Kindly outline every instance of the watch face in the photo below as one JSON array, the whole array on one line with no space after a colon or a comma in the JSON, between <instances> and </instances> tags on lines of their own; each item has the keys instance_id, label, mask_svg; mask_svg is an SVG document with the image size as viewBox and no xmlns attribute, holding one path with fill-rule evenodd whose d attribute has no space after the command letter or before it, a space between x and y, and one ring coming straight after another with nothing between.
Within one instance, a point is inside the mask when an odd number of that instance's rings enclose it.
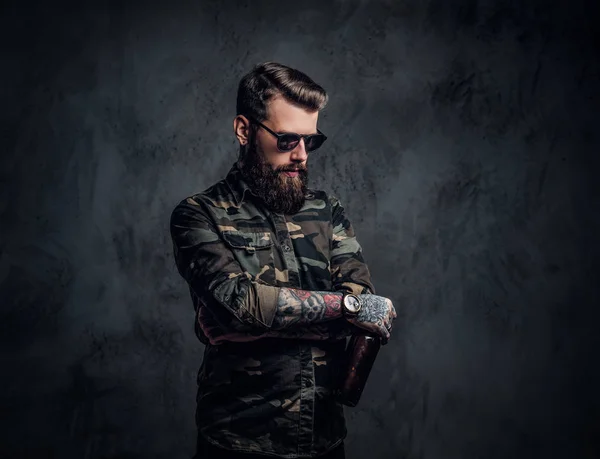
<instances>
[{"instance_id":1,"label":"watch face","mask_svg":"<svg viewBox=\"0 0 600 459\"><path fill-rule=\"evenodd\" d=\"M359 309L359 303L356 297L352 296L347 296L345 299L345 305L348 310L353 313L356 313Z\"/></svg>"}]
</instances>

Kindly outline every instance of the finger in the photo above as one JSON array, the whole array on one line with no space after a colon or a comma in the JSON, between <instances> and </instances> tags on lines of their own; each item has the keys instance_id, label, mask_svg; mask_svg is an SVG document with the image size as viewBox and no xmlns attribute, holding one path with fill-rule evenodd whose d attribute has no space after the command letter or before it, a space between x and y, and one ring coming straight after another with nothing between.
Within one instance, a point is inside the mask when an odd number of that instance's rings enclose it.
<instances>
[{"instance_id":1,"label":"finger","mask_svg":"<svg viewBox=\"0 0 600 459\"><path fill-rule=\"evenodd\" d=\"M386 344L390 337L390 334L386 328L387 327L380 327L381 336L382 338L382 342L384 341Z\"/></svg>"},{"instance_id":2,"label":"finger","mask_svg":"<svg viewBox=\"0 0 600 459\"><path fill-rule=\"evenodd\" d=\"M386 345L388 343L389 337L390 336L388 332L387 334L387 331L383 331L385 332L380 336L382 345Z\"/></svg>"}]
</instances>

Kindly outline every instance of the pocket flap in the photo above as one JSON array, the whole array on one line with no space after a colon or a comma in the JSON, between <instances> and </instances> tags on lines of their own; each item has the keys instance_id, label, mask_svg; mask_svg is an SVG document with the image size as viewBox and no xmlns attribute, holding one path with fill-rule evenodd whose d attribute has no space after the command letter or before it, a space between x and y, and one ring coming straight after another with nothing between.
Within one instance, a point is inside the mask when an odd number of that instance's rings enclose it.
<instances>
[{"instance_id":1,"label":"pocket flap","mask_svg":"<svg viewBox=\"0 0 600 459\"><path fill-rule=\"evenodd\" d=\"M233 231L227 230L229 231L223 231L223 236L226 242L233 248L246 249L251 251L265 249L271 247L273 243L269 232L251 232Z\"/></svg>"}]
</instances>

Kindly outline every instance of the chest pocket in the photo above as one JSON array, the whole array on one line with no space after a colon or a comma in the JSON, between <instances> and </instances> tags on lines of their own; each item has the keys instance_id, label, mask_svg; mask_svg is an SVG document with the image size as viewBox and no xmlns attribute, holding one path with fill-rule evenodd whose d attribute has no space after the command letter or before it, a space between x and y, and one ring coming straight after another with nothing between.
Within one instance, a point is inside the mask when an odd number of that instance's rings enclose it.
<instances>
[{"instance_id":1,"label":"chest pocket","mask_svg":"<svg viewBox=\"0 0 600 459\"><path fill-rule=\"evenodd\" d=\"M273 248L273 241L269 232L224 231L222 234L225 241L232 251L235 257L240 264L243 270L247 272L251 275L269 283L275 279Z\"/></svg>"}]
</instances>

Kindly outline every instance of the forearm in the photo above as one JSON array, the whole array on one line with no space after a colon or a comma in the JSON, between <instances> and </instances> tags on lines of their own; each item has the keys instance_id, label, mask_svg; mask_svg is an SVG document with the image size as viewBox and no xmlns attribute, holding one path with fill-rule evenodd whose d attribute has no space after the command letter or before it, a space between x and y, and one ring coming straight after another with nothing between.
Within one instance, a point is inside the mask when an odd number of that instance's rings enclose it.
<instances>
[{"instance_id":1,"label":"forearm","mask_svg":"<svg viewBox=\"0 0 600 459\"><path fill-rule=\"evenodd\" d=\"M316 292L270 286L252 282L248 288L227 288L223 285L219 290L247 292L244 298L228 295L229 300L228 309L238 310L237 319L220 306L205 304L200 310L200 326L214 345L224 341L252 341L264 338L274 338L316 340L339 340L351 335L356 328L342 317L340 306L342 294L338 292ZM240 304L239 308L233 307L234 303ZM202 312L207 307L212 312Z\"/></svg>"},{"instance_id":2,"label":"forearm","mask_svg":"<svg viewBox=\"0 0 600 459\"><path fill-rule=\"evenodd\" d=\"M339 292L310 291L286 288L280 288L279 290L274 318L270 328L273 330L281 330L296 326L306 326L318 324L342 318L342 314L341 303L343 294Z\"/></svg>"},{"instance_id":3,"label":"forearm","mask_svg":"<svg viewBox=\"0 0 600 459\"><path fill-rule=\"evenodd\" d=\"M323 324L342 317L341 303L343 292L327 291L311 291L268 285L252 280L246 276L235 276L224 279L212 286L207 293L210 298L206 303L212 309L215 316L223 325L232 326L239 331L253 329L264 330L282 330L316 324ZM227 310L238 320L227 320Z\"/></svg>"}]
</instances>

